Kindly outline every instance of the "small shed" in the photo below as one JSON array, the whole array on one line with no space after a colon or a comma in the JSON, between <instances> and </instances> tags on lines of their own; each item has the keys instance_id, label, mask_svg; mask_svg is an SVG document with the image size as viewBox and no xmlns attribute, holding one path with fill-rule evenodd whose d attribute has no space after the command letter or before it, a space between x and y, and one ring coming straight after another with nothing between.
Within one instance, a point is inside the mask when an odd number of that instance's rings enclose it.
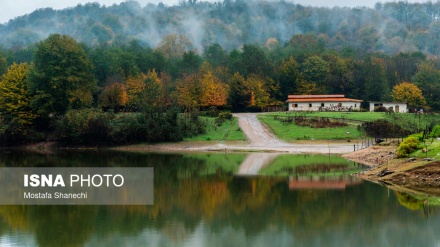
<instances>
[{"instance_id":1,"label":"small shed","mask_svg":"<svg viewBox=\"0 0 440 247\"><path fill-rule=\"evenodd\" d=\"M288 106L289 111L341 111L360 110L360 105L362 100L346 98L345 95L289 95L287 100Z\"/></svg>"},{"instance_id":2,"label":"small shed","mask_svg":"<svg viewBox=\"0 0 440 247\"><path fill-rule=\"evenodd\" d=\"M384 107L387 109L391 109L396 113L405 113L408 111L407 107L407 103L399 102L387 102L371 101L370 104L370 112L373 112L376 108L380 107Z\"/></svg>"}]
</instances>

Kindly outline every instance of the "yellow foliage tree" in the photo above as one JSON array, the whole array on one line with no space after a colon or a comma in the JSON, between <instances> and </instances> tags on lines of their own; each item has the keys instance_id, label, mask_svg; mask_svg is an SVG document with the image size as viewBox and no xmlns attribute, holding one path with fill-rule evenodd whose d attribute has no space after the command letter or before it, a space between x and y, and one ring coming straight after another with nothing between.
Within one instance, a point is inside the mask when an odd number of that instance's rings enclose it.
<instances>
[{"instance_id":1,"label":"yellow foliage tree","mask_svg":"<svg viewBox=\"0 0 440 247\"><path fill-rule=\"evenodd\" d=\"M177 92L177 97L178 105L182 107L187 111L189 111L194 108L200 107L200 101L202 90L201 85L199 82L201 77L197 74L191 74L186 76L178 82L176 86Z\"/></svg>"},{"instance_id":2,"label":"yellow foliage tree","mask_svg":"<svg viewBox=\"0 0 440 247\"><path fill-rule=\"evenodd\" d=\"M268 106L270 102L270 95L269 91L271 90L269 87L269 83L266 82L267 78L263 78L260 76L252 74L248 77L246 81L248 84L251 93L250 106L256 107L260 107L260 108Z\"/></svg>"},{"instance_id":3,"label":"yellow foliage tree","mask_svg":"<svg viewBox=\"0 0 440 247\"><path fill-rule=\"evenodd\" d=\"M127 105L133 110L137 110L140 108L142 100L142 93L145 89L146 87L145 82L146 76L143 74L141 74L137 76L131 76L127 79L125 84L126 88L127 98Z\"/></svg>"},{"instance_id":4,"label":"yellow foliage tree","mask_svg":"<svg viewBox=\"0 0 440 247\"><path fill-rule=\"evenodd\" d=\"M7 122L14 122L22 126L31 124L32 120L36 118L36 115L32 113L30 102L31 97L28 89L27 80L30 68L26 63L16 64L15 63L9 67L6 73L1 77L0 84L0 111Z\"/></svg>"},{"instance_id":5,"label":"yellow foliage tree","mask_svg":"<svg viewBox=\"0 0 440 247\"><path fill-rule=\"evenodd\" d=\"M143 99L146 107L158 107L160 103L160 96L162 85L161 81L158 75L154 69L152 71L148 71L145 81L145 87L143 95Z\"/></svg>"},{"instance_id":6,"label":"yellow foliage tree","mask_svg":"<svg viewBox=\"0 0 440 247\"><path fill-rule=\"evenodd\" d=\"M393 98L393 100L400 102L405 102L407 103L409 107L422 106L426 105L426 101L422 94L422 91L415 85L408 82L404 82L400 84L395 86L394 87L391 95Z\"/></svg>"},{"instance_id":7,"label":"yellow foliage tree","mask_svg":"<svg viewBox=\"0 0 440 247\"><path fill-rule=\"evenodd\" d=\"M209 71L204 74L201 82L202 86L201 106L207 107L212 106L218 107L225 106L227 103L228 93L228 89L227 85L222 83L217 77L213 75L211 71Z\"/></svg>"}]
</instances>

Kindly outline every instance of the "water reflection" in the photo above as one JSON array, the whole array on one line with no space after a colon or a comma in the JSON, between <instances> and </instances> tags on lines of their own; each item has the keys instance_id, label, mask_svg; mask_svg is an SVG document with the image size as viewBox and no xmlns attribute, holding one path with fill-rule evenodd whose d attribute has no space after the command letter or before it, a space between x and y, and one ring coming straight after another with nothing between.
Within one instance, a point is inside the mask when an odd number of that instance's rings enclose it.
<instances>
[{"instance_id":1,"label":"water reflection","mask_svg":"<svg viewBox=\"0 0 440 247\"><path fill-rule=\"evenodd\" d=\"M89 166L94 163L98 166L155 166L155 204L151 206L0 206L0 245L21 246L270 246L436 246L440 224L440 216L433 214L426 220L422 209L414 211L400 205L400 197L388 192L385 188L369 183L356 183L342 190L321 190L311 189L291 190L289 176L233 176L246 158L245 154L224 155L220 154L187 155L181 154L140 154L87 152L70 154L26 156L22 154L18 157L11 154L0 156L1 165L43 166L48 164ZM305 165L303 156L287 156L281 155L272 160L273 164L262 169L261 174L274 165L281 169L286 163L291 164ZM314 175L327 179L331 179L321 171L308 171L303 174L298 174L298 178Z\"/></svg>"}]
</instances>

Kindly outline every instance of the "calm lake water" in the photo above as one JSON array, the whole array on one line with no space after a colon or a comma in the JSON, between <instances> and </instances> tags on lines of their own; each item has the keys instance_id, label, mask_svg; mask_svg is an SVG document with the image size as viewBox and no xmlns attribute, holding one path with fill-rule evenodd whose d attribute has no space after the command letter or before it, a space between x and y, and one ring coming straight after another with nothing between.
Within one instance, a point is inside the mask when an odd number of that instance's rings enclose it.
<instances>
[{"instance_id":1,"label":"calm lake water","mask_svg":"<svg viewBox=\"0 0 440 247\"><path fill-rule=\"evenodd\" d=\"M110 152L64 152L48 155L17 152L0 152L0 166L13 167L27 166L42 167L51 166L62 167L66 166L155 167L155 201L153 206L0 206L0 246L216 246L366 246L440 246L440 210L435 206L438 198L414 196L393 192L384 187L359 180L347 175L360 170L361 166L337 157L310 155L273 155L252 157L248 154L145 154ZM243 176L243 164L248 164L253 160L266 160L260 166L256 176Z\"/></svg>"}]
</instances>

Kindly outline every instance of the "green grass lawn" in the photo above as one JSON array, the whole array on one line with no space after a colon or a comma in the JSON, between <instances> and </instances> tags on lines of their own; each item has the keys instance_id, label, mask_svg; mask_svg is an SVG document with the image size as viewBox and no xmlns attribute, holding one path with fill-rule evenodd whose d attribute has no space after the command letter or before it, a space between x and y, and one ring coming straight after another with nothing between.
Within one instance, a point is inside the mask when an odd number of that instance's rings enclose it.
<instances>
[{"instance_id":1,"label":"green grass lawn","mask_svg":"<svg viewBox=\"0 0 440 247\"><path fill-rule=\"evenodd\" d=\"M430 114L418 115L411 113L388 114L380 112L300 112L296 113L290 112L277 112L264 114L259 116L260 121L267 125L278 137L286 141L303 140L326 140L359 139L363 137L364 133L356 128L362 122L367 122L381 119L385 119L391 122L396 123L406 129L414 130L414 133L436 122L440 122L440 114ZM321 117L345 121L349 125L344 127L326 128L314 128L297 126L293 123L287 124L281 122L273 119L275 116L286 117L299 115L309 117ZM350 132L351 133L347 136L346 132Z\"/></svg>"},{"instance_id":2,"label":"green grass lawn","mask_svg":"<svg viewBox=\"0 0 440 247\"><path fill-rule=\"evenodd\" d=\"M259 120L264 124L270 128L279 138L285 141L304 140L338 140L355 139L359 139L363 137L363 132L357 129L357 123L354 123L347 120L348 126L331 128L316 128L304 127L298 126L292 123L286 124L274 119L275 114L263 114L258 116ZM286 113L277 113L280 115L286 116ZM338 116L342 115L340 112ZM351 134L347 134L348 131Z\"/></svg>"},{"instance_id":3,"label":"green grass lawn","mask_svg":"<svg viewBox=\"0 0 440 247\"><path fill-rule=\"evenodd\" d=\"M427 139L426 141L428 153L423 152L422 148L410 154L410 157L424 158L428 157L429 158L434 158L439 161L440 157L440 141L439 141L435 139L431 144L431 139ZM422 142L421 147L425 148L425 144L423 143Z\"/></svg>"},{"instance_id":4,"label":"green grass lawn","mask_svg":"<svg viewBox=\"0 0 440 247\"><path fill-rule=\"evenodd\" d=\"M200 117L207 122L206 133L192 137L183 139L186 141L234 141L247 140L244 134L239 127L237 118L234 117L233 120L228 120L224 122L221 126L217 126L215 122L215 118L209 117Z\"/></svg>"}]
</instances>

